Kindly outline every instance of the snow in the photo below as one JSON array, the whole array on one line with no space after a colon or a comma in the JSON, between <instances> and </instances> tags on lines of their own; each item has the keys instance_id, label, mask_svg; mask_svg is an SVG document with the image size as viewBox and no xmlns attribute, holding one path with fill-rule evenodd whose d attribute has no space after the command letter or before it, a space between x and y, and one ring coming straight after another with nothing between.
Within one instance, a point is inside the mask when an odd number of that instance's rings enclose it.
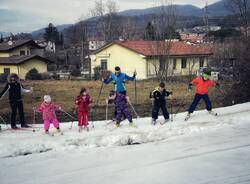
<instances>
[{"instance_id":1,"label":"snow","mask_svg":"<svg viewBox=\"0 0 250 184\"><path fill-rule=\"evenodd\" d=\"M150 125L150 118L141 118L133 120L138 126L138 128L129 127L128 122L125 120L120 128L115 128L113 123L109 125L104 121L94 122L95 128L90 128L89 132L84 131L80 133L77 130L77 122L75 122L72 130L69 129L71 122L61 124L64 135L56 134L54 137L45 135L42 128L36 132L26 131L15 131L5 130L0 133L0 183L5 184L20 183L29 184L58 183L62 184L75 183L97 183L108 184L113 183L118 184L139 183L148 184L157 183L162 184L171 183L195 183L199 184L216 183L225 183L229 184L238 183L250 183L250 112L250 102L229 107L214 109L220 115L216 117L209 114L205 111L196 111L187 122L183 121L186 113L182 113L178 114L174 117L174 121L163 125L158 124L155 126ZM159 122L164 120L161 116ZM50 131L54 131L53 126Z\"/></svg>"}]
</instances>

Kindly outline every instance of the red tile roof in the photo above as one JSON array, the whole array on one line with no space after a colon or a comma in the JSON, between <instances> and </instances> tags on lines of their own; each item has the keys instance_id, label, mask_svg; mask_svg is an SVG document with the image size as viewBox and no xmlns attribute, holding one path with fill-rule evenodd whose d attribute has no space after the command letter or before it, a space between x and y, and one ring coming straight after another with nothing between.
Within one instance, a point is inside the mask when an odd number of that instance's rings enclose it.
<instances>
[{"instance_id":1,"label":"red tile roof","mask_svg":"<svg viewBox=\"0 0 250 184\"><path fill-rule=\"evenodd\" d=\"M172 42L166 41L145 41L141 40L143 41L117 41L113 42L116 43L127 48L145 56L151 56L168 55L172 56L201 55L211 55L213 54L212 49L212 45L210 44L195 44L197 45L186 43L188 42L180 41L170 41Z\"/></svg>"}]
</instances>

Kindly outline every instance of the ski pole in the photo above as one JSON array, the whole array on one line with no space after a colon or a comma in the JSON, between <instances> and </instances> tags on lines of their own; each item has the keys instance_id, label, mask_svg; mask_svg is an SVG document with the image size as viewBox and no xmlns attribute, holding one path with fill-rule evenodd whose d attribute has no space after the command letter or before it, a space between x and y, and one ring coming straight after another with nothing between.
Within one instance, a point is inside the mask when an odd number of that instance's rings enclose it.
<instances>
[{"instance_id":1,"label":"ski pole","mask_svg":"<svg viewBox=\"0 0 250 184\"><path fill-rule=\"evenodd\" d=\"M137 104L137 85L136 76L135 78L135 84L134 82L135 86L135 104Z\"/></svg>"},{"instance_id":2,"label":"ski pole","mask_svg":"<svg viewBox=\"0 0 250 184\"><path fill-rule=\"evenodd\" d=\"M108 101L106 99L106 124L108 120Z\"/></svg>"},{"instance_id":3,"label":"ski pole","mask_svg":"<svg viewBox=\"0 0 250 184\"><path fill-rule=\"evenodd\" d=\"M178 114L186 99L188 95L188 93L187 93L182 100L175 114L174 113L174 117Z\"/></svg>"},{"instance_id":4,"label":"ski pole","mask_svg":"<svg viewBox=\"0 0 250 184\"><path fill-rule=\"evenodd\" d=\"M132 109L137 117L138 120L139 116L135 110L135 109L131 102L129 100L128 102L130 105Z\"/></svg>"},{"instance_id":5,"label":"ski pole","mask_svg":"<svg viewBox=\"0 0 250 184\"><path fill-rule=\"evenodd\" d=\"M0 118L7 128L9 128L7 124L7 123L1 115Z\"/></svg>"},{"instance_id":6,"label":"ski pole","mask_svg":"<svg viewBox=\"0 0 250 184\"><path fill-rule=\"evenodd\" d=\"M102 83L98 96L96 103L94 106L95 107L97 107L99 103L100 98L103 88L104 84L103 80ZM91 113L92 124L92 128L94 128L93 118L94 112L93 110ZM96 108L94 108L94 109L96 113Z\"/></svg>"},{"instance_id":7,"label":"ski pole","mask_svg":"<svg viewBox=\"0 0 250 184\"><path fill-rule=\"evenodd\" d=\"M62 109L59 110L64 113L70 117L71 119L72 117L72 120L71 125L69 129L71 130L73 126L74 119L77 119L70 114Z\"/></svg>"}]
</instances>

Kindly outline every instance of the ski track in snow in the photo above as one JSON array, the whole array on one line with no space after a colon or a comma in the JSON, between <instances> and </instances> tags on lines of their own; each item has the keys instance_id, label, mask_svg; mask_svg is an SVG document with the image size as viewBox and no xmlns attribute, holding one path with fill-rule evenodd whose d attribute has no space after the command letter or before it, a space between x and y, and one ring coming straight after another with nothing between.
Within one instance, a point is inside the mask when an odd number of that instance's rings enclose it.
<instances>
[{"instance_id":1,"label":"ski track in snow","mask_svg":"<svg viewBox=\"0 0 250 184\"><path fill-rule=\"evenodd\" d=\"M175 138L176 137L198 133L210 129L223 128L223 126L235 126L239 121L242 122L246 121L245 117L240 121L241 117L235 117L236 114L241 114L242 117L250 112L249 104L242 104L240 105L236 105L233 109L230 107L216 109L215 111L219 113L217 117L208 114L205 110L201 111L196 111L186 123L183 119L184 119L186 113L181 113L174 117L174 121L163 125L157 124L155 127L150 124L152 118L141 118L133 121L138 125L138 128L129 127L127 121L123 121L121 128L115 128L114 124L107 125L105 121L94 122L95 126L94 130L91 127L89 132L83 131L80 134L77 130L77 122L74 122L74 129L69 130L70 123L61 123L61 128L64 132L65 135L57 135L53 137L44 134L42 128L38 132L20 131L4 131L0 133L0 139L2 143L0 146L0 157L13 157L45 152L50 151L59 151L85 148L102 147L121 146L153 142L162 141L167 141ZM51 131L53 131L53 127L51 127ZM160 121L163 117L160 117Z\"/></svg>"}]
</instances>

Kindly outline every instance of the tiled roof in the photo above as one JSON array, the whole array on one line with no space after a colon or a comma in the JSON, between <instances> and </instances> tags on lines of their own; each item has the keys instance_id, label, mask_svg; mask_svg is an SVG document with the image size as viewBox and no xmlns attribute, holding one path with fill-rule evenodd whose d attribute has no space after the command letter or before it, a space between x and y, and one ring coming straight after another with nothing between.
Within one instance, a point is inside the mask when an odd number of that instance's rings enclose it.
<instances>
[{"instance_id":1,"label":"tiled roof","mask_svg":"<svg viewBox=\"0 0 250 184\"><path fill-rule=\"evenodd\" d=\"M197 44L192 44L182 41L150 41L138 40L134 40L132 41L115 41L105 46L94 52L94 54L95 54L104 49L110 46L110 45L117 44L144 56L158 56L162 55L179 56L201 55L211 55L213 54L212 49L212 45L210 44L203 44L205 43Z\"/></svg>"},{"instance_id":2,"label":"tiled roof","mask_svg":"<svg viewBox=\"0 0 250 184\"><path fill-rule=\"evenodd\" d=\"M0 52L4 52L13 50L14 49L22 46L28 44L30 44L36 47L37 48L41 48L40 46L36 44L33 40L14 40L11 45L6 42L0 43Z\"/></svg>"},{"instance_id":3,"label":"tiled roof","mask_svg":"<svg viewBox=\"0 0 250 184\"><path fill-rule=\"evenodd\" d=\"M0 65L3 64L14 65L23 63L31 59L34 59L35 58L43 61L47 63L51 62L51 61L45 58L38 55L30 55L28 56L18 56L4 57L0 57Z\"/></svg>"},{"instance_id":4,"label":"tiled roof","mask_svg":"<svg viewBox=\"0 0 250 184\"><path fill-rule=\"evenodd\" d=\"M188 42L180 41L130 41L117 41L114 43L116 43L127 48L145 56L150 56L169 55L174 56L195 55L211 55L212 53L212 49L211 45L207 44L195 44L197 45L186 43Z\"/></svg>"}]
</instances>

